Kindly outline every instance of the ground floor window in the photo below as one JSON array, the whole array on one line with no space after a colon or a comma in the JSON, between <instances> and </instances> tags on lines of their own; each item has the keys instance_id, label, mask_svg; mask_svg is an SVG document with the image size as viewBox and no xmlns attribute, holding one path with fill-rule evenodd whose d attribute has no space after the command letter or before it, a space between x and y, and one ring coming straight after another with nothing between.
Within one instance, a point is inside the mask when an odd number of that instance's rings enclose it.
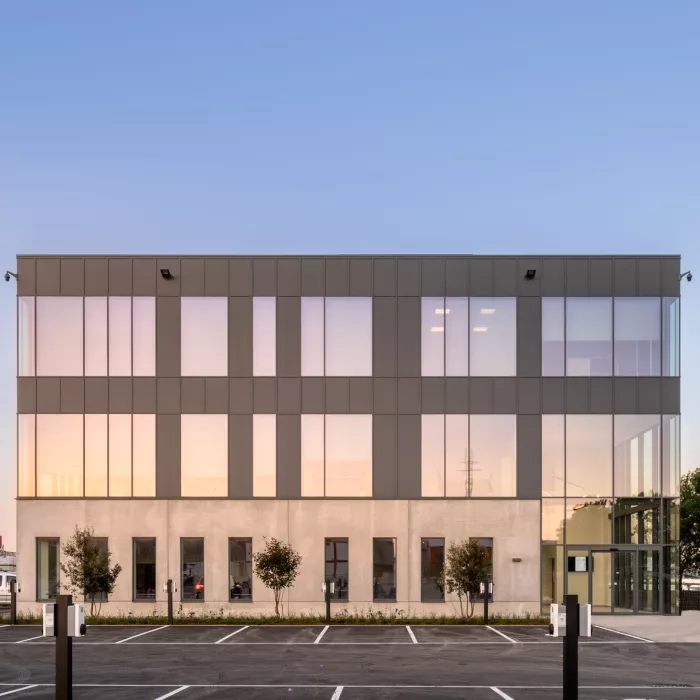
<instances>
[{"instance_id":1,"label":"ground floor window","mask_svg":"<svg viewBox=\"0 0 700 700\"><path fill-rule=\"evenodd\" d=\"M490 563L487 577L488 583L493 583L493 538L470 538L470 541L475 541L481 546L486 548L488 552L489 563ZM478 597L479 600L483 600L485 595L481 592ZM493 590L489 595L489 600L493 602Z\"/></svg>"},{"instance_id":2,"label":"ground floor window","mask_svg":"<svg viewBox=\"0 0 700 700\"><path fill-rule=\"evenodd\" d=\"M36 543L36 555L37 559L36 572L36 592L37 600L54 600L59 590L59 551L60 543L59 538L37 538Z\"/></svg>"},{"instance_id":3,"label":"ground floor window","mask_svg":"<svg viewBox=\"0 0 700 700\"><path fill-rule=\"evenodd\" d=\"M181 538L181 600L185 601L204 600L204 538Z\"/></svg>"},{"instance_id":4,"label":"ground floor window","mask_svg":"<svg viewBox=\"0 0 700 700\"><path fill-rule=\"evenodd\" d=\"M373 538L373 600L378 601L396 601L396 538Z\"/></svg>"},{"instance_id":5,"label":"ground floor window","mask_svg":"<svg viewBox=\"0 0 700 700\"><path fill-rule=\"evenodd\" d=\"M229 595L231 601L252 601L252 538L229 538Z\"/></svg>"},{"instance_id":6,"label":"ground floor window","mask_svg":"<svg viewBox=\"0 0 700 700\"><path fill-rule=\"evenodd\" d=\"M155 600L156 594L156 538L134 538L133 543L133 596L135 601L148 600Z\"/></svg>"},{"instance_id":7,"label":"ground floor window","mask_svg":"<svg viewBox=\"0 0 700 700\"><path fill-rule=\"evenodd\" d=\"M445 543L444 538L421 538L421 602L444 602L444 591L443 574Z\"/></svg>"},{"instance_id":8,"label":"ground floor window","mask_svg":"<svg viewBox=\"0 0 700 700\"><path fill-rule=\"evenodd\" d=\"M349 542L347 538L325 538L325 580L329 579L334 585L334 591L331 595L331 599L347 601L349 592Z\"/></svg>"}]
</instances>

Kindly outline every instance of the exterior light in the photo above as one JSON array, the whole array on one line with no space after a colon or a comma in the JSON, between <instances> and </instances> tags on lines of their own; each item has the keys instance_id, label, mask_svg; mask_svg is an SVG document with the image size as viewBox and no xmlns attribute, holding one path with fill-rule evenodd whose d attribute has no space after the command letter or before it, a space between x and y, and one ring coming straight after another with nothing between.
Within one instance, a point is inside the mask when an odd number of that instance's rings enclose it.
<instances>
[{"instance_id":1,"label":"exterior light","mask_svg":"<svg viewBox=\"0 0 700 700\"><path fill-rule=\"evenodd\" d=\"M161 274L164 279L171 279L174 277L173 276L168 268L159 269Z\"/></svg>"},{"instance_id":2,"label":"exterior light","mask_svg":"<svg viewBox=\"0 0 700 700\"><path fill-rule=\"evenodd\" d=\"M535 278L536 274L536 269L530 269L526 271L525 279L531 280Z\"/></svg>"}]
</instances>

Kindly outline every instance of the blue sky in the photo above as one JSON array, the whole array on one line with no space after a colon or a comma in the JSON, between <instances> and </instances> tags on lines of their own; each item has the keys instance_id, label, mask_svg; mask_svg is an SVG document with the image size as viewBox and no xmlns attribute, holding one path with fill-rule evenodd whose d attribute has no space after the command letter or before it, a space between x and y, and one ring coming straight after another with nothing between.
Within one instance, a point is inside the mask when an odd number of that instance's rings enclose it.
<instances>
[{"instance_id":1,"label":"blue sky","mask_svg":"<svg viewBox=\"0 0 700 700\"><path fill-rule=\"evenodd\" d=\"M700 465L700 370L698 358L700 305L700 42L700 3L690 0L663 4L641 0L579 3L502 1L498 2L255 2L42 2L0 3L0 264L14 270L16 253L254 253L426 252L435 253L680 253L699 277L683 289L683 468ZM0 288L0 533L14 546L15 283Z\"/></svg>"}]
</instances>

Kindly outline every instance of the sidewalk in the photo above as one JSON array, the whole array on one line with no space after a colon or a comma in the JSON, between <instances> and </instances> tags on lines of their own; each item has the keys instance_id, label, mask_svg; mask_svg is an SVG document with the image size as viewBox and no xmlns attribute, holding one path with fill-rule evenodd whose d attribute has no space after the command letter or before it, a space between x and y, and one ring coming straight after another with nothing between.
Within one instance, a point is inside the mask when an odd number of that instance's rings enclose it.
<instances>
[{"instance_id":1,"label":"sidewalk","mask_svg":"<svg viewBox=\"0 0 700 700\"><path fill-rule=\"evenodd\" d=\"M642 637L658 642L700 643L700 611L685 611L681 616L639 615L620 616L612 615L593 615L593 625L597 625L618 631Z\"/></svg>"}]
</instances>

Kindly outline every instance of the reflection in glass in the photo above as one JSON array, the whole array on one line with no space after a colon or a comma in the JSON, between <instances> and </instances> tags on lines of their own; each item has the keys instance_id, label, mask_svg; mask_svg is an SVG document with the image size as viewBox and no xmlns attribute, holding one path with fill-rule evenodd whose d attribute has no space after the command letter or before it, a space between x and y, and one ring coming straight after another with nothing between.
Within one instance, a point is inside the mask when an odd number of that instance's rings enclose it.
<instances>
[{"instance_id":1,"label":"reflection in glass","mask_svg":"<svg viewBox=\"0 0 700 700\"><path fill-rule=\"evenodd\" d=\"M662 577L661 572L660 552L656 550L640 550L638 553L638 570L637 577L639 593L638 610L641 613L657 613L661 612L660 606L661 602L661 581Z\"/></svg>"},{"instance_id":2,"label":"reflection in glass","mask_svg":"<svg viewBox=\"0 0 700 700\"><path fill-rule=\"evenodd\" d=\"M668 376L675 377L680 376L680 299L676 297L664 297L662 300L662 354L663 376Z\"/></svg>"},{"instance_id":3,"label":"reflection in glass","mask_svg":"<svg viewBox=\"0 0 700 700\"><path fill-rule=\"evenodd\" d=\"M156 350L156 322L155 297L133 297L133 376L155 376Z\"/></svg>"},{"instance_id":4,"label":"reflection in glass","mask_svg":"<svg viewBox=\"0 0 700 700\"><path fill-rule=\"evenodd\" d=\"M107 297L85 297L85 376L107 376L108 349L107 330Z\"/></svg>"},{"instance_id":5,"label":"reflection in glass","mask_svg":"<svg viewBox=\"0 0 700 700\"><path fill-rule=\"evenodd\" d=\"M37 297L36 302L37 326L37 376L83 376L83 297Z\"/></svg>"},{"instance_id":6,"label":"reflection in glass","mask_svg":"<svg viewBox=\"0 0 700 700\"><path fill-rule=\"evenodd\" d=\"M330 593L333 600L342 600L347 601L349 592L349 544L347 538L325 538L325 580L334 583L334 592Z\"/></svg>"},{"instance_id":7,"label":"reflection in glass","mask_svg":"<svg viewBox=\"0 0 700 700\"><path fill-rule=\"evenodd\" d=\"M542 533L541 535L543 544L564 544L565 503L563 498L544 498L542 501Z\"/></svg>"},{"instance_id":8,"label":"reflection in glass","mask_svg":"<svg viewBox=\"0 0 700 700\"><path fill-rule=\"evenodd\" d=\"M542 415L542 495L546 497L565 496L565 417L561 415Z\"/></svg>"},{"instance_id":9,"label":"reflection in glass","mask_svg":"<svg viewBox=\"0 0 700 700\"><path fill-rule=\"evenodd\" d=\"M607 297L595 298L575 298L569 297L566 301L566 342L567 376L611 376L612 372L613 337L612 320L612 299Z\"/></svg>"},{"instance_id":10,"label":"reflection in glass","mask_svg":"<svg viewBox=\"0 0 700 700\"><path fill-rule=\"evenodd\" d=\"M468 467L469 457L469 415L451 414L445 416L445 471L446 497L459 497L463 498L469 496L469 471Z\"/></svg>"},{"instance_id":11,"label":"reflection in glass","mask_svg":"<svg viewBox=\"0 0 700 700\"><path fill-rule=\"evenodd\" d=\"M611 559L615 558L615 564L613 570L616 576L616 584L619 583L623 590L619 591L616 586L616 598L621 602L627 602L629 598L624 592L630 590L630 579L633 572L632 562L633 558L633 552L616 552L592 551L590 559L591 563L591 586L592 596L591 600L592 612L599 613L612 613L611 576Z\"/></svg>"},{"instance_id":12,"label":"reflection in glass","mask_svg":"<svg viewBox=\"0 0 700 700\"><path fill-rule=\"evenodd\" d=\"M614 496L660 496L660 415L614 415L614 438L615 442L614 459Z\"/></svg>"},{"instance_id":13,"label":"reflection in glass","mask_svg":"<svg viewBox=\"0 0 700 700\"><path fill-rule=\"evenodd\" d=\"M252 538L229 538L229 601L243 602L252 600Z\"/></svg>"},{"instance_id":14,"label":"reflection in glass","mask_svg":"<svg viewBox=\"0 0 700 700\"><path fill-rule=\"evenodd\" d=\"M83 495L83 416L74 414L38 414L37 419L37 497L79 497Z\"/></svg>"},{"instance_id":15,"label":"reflection in glass","mask_svg":"<svg viewBox=\"0 0 700 700\"><path fill-rule=\"evenodd\" d=\"M678 497L680 493L681 451L680 430L680 415L664 415L662 419L662 433L663 453L662 466L663 496L673 498Z\"/></svg>"},{"instance_id":16,"label":"reflection in glass","mask_svg":"<svg viewBox=\"0 0 700 700\"><path fill-rule=\"evenodd\" d=\"M564 548L560 546L546 545L542 545L541 564L542 598L542 614L549 615L550 611L550 605L553 603L563 603L564 589Z\"/></svg>"},{"instance_id":17,"label":"reflection in glass","mask_svg":"<svg viewBox=\"0 0 700 700\"><path fill-rule=\"evenodd\" d=\"M228 298L214 297L181 297L181 376L228 376Z\"/></svg>"},{"instance_id":18,"label":"reflection in glass","mask_svg":"<svg viewBox=\"0 0 700 700\"><path fill-rule=\"evenodd\" d=\"M253 497L276 497L276 454L277 448L276 425L276 414L255 414L253 418Z\"/></svg>"},{"instance_id":19,"label":"reflection in glass","mask_svg":"<svg viewBox=\"0 0 700 700\"><path fill-rule=\"evenodd\" d=\"M638 297L634 298L615 298L614 302L615 376L659 376L661 360L660 325L660 299L655 297Z\"/></svg>"},{"instance_id":20,"label":"reflection in glass","mask_svg":"<svg viewBox=\"0 0 700 700\"><path fill-rule=\"evenodd\" d=\"M131 376L131 361L132 353L131 328L132 324L131 315L131 297L109 297L108 301L109 307L109 376Z\"/></svg>"},{"instance_id":21,"label":"reflection in glass","mask_svg":"<svg viewBox=\"0 0 700 700\"><path fill-rule=\"evenodd\" d=\"M155 497L156 481L156 427L155 414L133 414L133 497Z\"/></svg>"},{"instance_id":22,"label":"reflection in glass","mask_svg":"<svg viewBox=\"0 0 700 700\"><path fill-rule=\"evenodd\" d=\"M664 612L672 614L679 614L680 569L680 560L679 547L663 547L663 579L662 583L664 603Z\"/></svg>"},{"instance_id":23,"label":"reflection in glass","mask_svg":"<svg viewBox=\"0 0 700 700\"><path fill-rule=\"evenodd\" d=\"M446 376L469 376L469 298L455 297L448 297L446 300L445 359Z\"/></svg>"},{"instance_id":24,"label":"reflection in glass","mask_svg":"<svg viewBox=\"0 0 700 700\"><path fill-rule=\"evenodd\" d=\"M96 549L98 557L103 558L103 559L109 567L111 558L110 555L108 545L108 538L94 537L92 539ZM98 603L107 602L109 597L108 592L103 589L103 590L90 594L83 592L84 600L87 603Z\"/></svg>"},{"instance_id":25,"label":"reflection in glass","mask_svg":"<svg viewBox=\"0 0 700 700\"><path fill-rule=\"evenodd\" d=\"M564 309L565 301L563 297L542 297L542 376L565 376L565 314Z\"/></svg>"},{"instance_id":26,"label":"reflection in glass","mask_svg":"<svg viewBox=\"0 0 700 700\"><path fill-rule=\"evenodd\" d=\"M35 376L35 370L35 297L18 297L18 376Z\"/></svg>"},{"instance_id":27,"label":"reflection in glass","mask_svg":"<svg viewBox=\"0 0 700 700\"><path fill-rule=\"evenodd\" d=\"M487 549L488 565L486 580L493 583L493 538L476 538L470 537L469 542L474 542ZM476 599L483 601L484 599L484 594L480 592L476 595ZM493 594L492 591L489 595L489 600L493 601Z\"/></svg>"},{"instance_id":28,"label":"reflection in glass","mask_svg":"<svg viewBox=\"0 0 700 700\"><path fill-rule=\"evenodd\" d=\"M445 493L445 416L422 414L421 419L421 496L426 497L444 497Z\"/></svg>"},{"instance_id":29,"label":"reflection in glass","mask_svg":"<svg viewBox=\"0 0 700 700\"><path fill-rule=\"evenodd\" d=\"M132 490L132 416L128 414L110 414L108 418L109 432L109 497L131 497Z\"/></svg>"},{"instance_id":30,"label":"reflection in glass","mask_svg":"<svg viewBox=\"0 0 700 700\"><path fill-rule=\"evenodd\" d=\"M324 297L302 297L301 302L301 376L324 376Z\"/></svg>"},{"instance_id":31,"label":"reflection in glass","mask_svg":"<svg viewBox=\"0 0 700 700\"><path fill-rule=\"evenodd\" d=\"M155 600L156 594L156 538L133 538L133 585L134 589L133 593L135 601L146 600Z\"/></svg>"},{"instance_id":32,"label":"reflection in glass","mask_svg":"<svg viewBox=\"0 0 700 700\"><path fill-rule=\"evenodd\" d=\"M392 538L373 538L373 601L396 601L396 539Z\"/></svg>"},{"instance_id":33,"label":"reflection in glass","mask_svg":"<svg viewBox=\"0 0 700 700\"><path fill-rule=\"evenodd\" d=\"M516 417L512 415L470 415L470 452L467 467L467 481L468 495L476 497L514 497L516 493Z\"/></svg>"},{"instance_id":34,"label":"reflection in glass","mask_svg":"<svg viewBox=\"0 0 700 700\"><path fill-rule=\"evenodd\" d=\"M444 595L443 574L445 542L444 538L421 538L421 602L444 602Z\"/></svg>"},{"instance_id":35,"label":"reflection in glass","mask_svg":"<svg viewBox=\"0 0 700 700\"><path fill-rule=\"evenodd\" d=\"M619 498L613 502L613 543L618 544L659 544L661 540L661 499Z\"/></svg>"},{"instance_id":36,"label":"reflection in glass","mask_svg":"<svg viewBox=\"0 0 700 700\"><path fill-rule=\"evenodd\" d=\"M38 601L51 600L55 600L57 593L59 593L59 555L60 543L59 538L36 538L36 596Z\"/></svg>"},{"instance_id":37,"label":"reflection in glass","mask_svg":"<svg viewBox=\"0 0 700 700\"><path fill-rule=\"evenodd\" d=\"M324 497L324 415L309 415L301 415L301 497Z\"/></svg>"},{"instance_id":38,"label":"reflection in glass","mask_svg":"<svg viewBox=\"0 0 700 700\"><path fill-rule=\"evenodd\" d=\"M576 499L566 498L566 544L611 544L611 501L607 499Z\"/></svg>"},{"instance_id":39,"label":"reflection in glass","mask_svg":"<svg viewBox=\"0 0 700 700\"><path fill-rule=\"evenodd\" d=\"M340 415L326 415L326 438L325 442L326 464L326 497L372 497L372 415Z\"/></svg>"},{"instance_id":40,"label":"reflection in glass","mask_svg":"<svg viewBox=\"0 0 700 700\"><path fill-rule=\"evenodd\" d=\"M36 497L36 466L35 439L36 419L34 414L20 414L17 416L18 422L18 458L17 491L18 497Z\"/></svg>"},{"instance_id":41,"label":"reflection in glass","mask_svg":"<svg viewBox=\"0 0 700 700\"><path fill-rule=\"evenodd\" d=\"M515 376L516 372L517 344L516 337L516 299L506 297L481 298L471 297L470 302L470 376Z\"/></svg>"},{"instance_id":42,"label":"reflection in glass","mask_svg":"<svg viewBox=\"0 0 700 700\"><path fill-rule=\"evenodd\" d=\"M372 299L360 297L327 297L326 302L325 325L325 364L326 376L372 376Z\"/></svg>"},{"instance_id":43,"label":"reflection in glass","mask_svg":"<svg viewBox=\"0 0 700 700\"><path fill-rule=\"evenodd\" d=\"M613 450L612 415L566 415L566 496L571 497L606 497L611 495L613 486L612 472Z\"/></svg>"},{"instance_id":44,"label":"reflection in glass","mask_svg":"<svg viewBox=\"0 0 700 700\"><path fill-rule=\"evenodd\" d=\"M680 540L680 501L677 499L663 499L663 515L664 519L663 536L663 544L670 545L677 545Z\"/></svg>"},{"instance_id":45,"label":"reflection in glass","mask_svg":"<svg viewBox=\"0 0 700 700\"><path fill-rule=\"evenodd\" d=\"M106 497L108 493L108 431L107 427L108 419L107 414L85 414L85 497ZM118 439L119 435L114 437Z\"/></svg>"},{"instance_id":46,"label":"reflection in glass","mask_svg":"<svg viewBox=\"0 0 700 700\"><path fill-rule=\"evenodd\" d=\"M204 602L204 538L181 538L181 600L186 601L199 601Z\"/></svg>"},{"instance_id":47,"label":"reflection in glass","mask_svg":"<svg viewBox=\"0 0 700 700\"><path fill-rule=\"evenodd\" d=\"M568 594L577 595L580 604L586 604L590 603L589 590L589 575L592 565L592 560L587 549L579 550L568 549L566 563ZM610 556L607 552L607 566L605 561L598 562L599 573L602 571L607 571L608 581L610 574L609 560Z\"/></svg>"},{"instance_id":48,"label":"reflection in glass","mask_svg":"<svg viewBox=\"0 0 700 700\"><path fill-rule=\"evenodd\" d=\"M181 495L185 497L228 497L228 415L208 415L182 414L181 419Z\"/></svg>"},{"instance_id":49,"label":"reflection in glass","mask_svg":"<svg viewBox=\"0 0 700 700\"><path fill-rule=\"evenodd\" d=\"M276 297L253 297L253 376L276 376Z\"/></svg>"},{"instance_id":50,"label":"reflection in glass","mask_svg":"<svg viewBox=\"0 0 700 700\"><path fill-rule=\"evenodd\" d=\"M421 308L421 342L422 376L444 376L445 362L445 327L446 311L444 298L423 298Z\"/></svg>"}]
</instances>

